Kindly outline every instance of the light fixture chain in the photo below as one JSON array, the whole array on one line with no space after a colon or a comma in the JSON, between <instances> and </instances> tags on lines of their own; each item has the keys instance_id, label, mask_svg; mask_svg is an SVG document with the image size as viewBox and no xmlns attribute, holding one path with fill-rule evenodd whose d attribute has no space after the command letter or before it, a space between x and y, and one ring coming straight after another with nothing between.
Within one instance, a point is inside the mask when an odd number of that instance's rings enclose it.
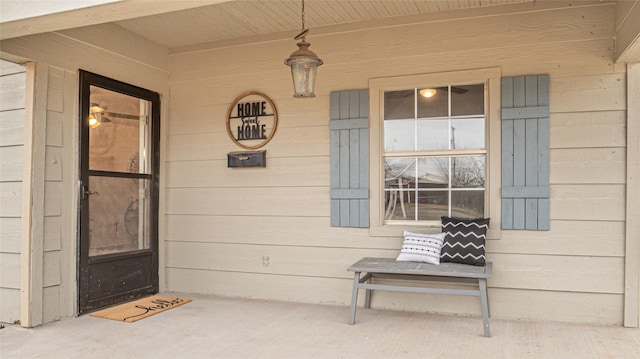
<instances>
[{"instance_id":1,"label":"light fixture chain","mask_svg":"<svg viewBox=\"0 0 640 359\"><path fill-rule=\"evenodd\" d=\"M302 0L302 8L301 12L302 24L302 30L300 31L304 31L305 29L305 4L304 0Z\"/></svg>"}]
</instances>

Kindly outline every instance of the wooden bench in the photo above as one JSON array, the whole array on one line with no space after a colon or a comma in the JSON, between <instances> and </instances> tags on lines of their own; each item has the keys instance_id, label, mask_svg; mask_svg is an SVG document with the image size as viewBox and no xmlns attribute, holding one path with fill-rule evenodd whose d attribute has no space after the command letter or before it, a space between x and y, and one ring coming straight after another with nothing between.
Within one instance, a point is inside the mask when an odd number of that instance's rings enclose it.
<instances>
[{"instance_id":1,"label":"wooden bench","mask_svg":"<svg viewBox=\"0 0 640 359\"><path fill-rule=\"evenodd\" d=\"M353 325L355 321L357 298L359 289L366 289L365 302L365 308L370 308L371 290L379 290L453 295L476 296L480 297L482 316L484 328L484 337L490 337L489 319L490 315L486 280L492 276L492 263L487 262L485 266L477 266L446 262L436 265L426 263L397 261L392 258L367 258L360 259L347 270L355 272L354 279L349 324ZM478 289L454 289L405 285L379 284L372 283L374 278L409 280L464 283L478 283ZM361 273L366 273L362 278Z\"/></svg>"}]
</instances>

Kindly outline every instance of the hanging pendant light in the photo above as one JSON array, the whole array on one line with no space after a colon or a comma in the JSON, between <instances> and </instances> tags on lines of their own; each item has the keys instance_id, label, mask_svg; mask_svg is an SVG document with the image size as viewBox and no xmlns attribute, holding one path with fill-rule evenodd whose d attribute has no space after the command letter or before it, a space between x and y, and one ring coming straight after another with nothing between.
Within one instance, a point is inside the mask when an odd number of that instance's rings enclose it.
<instances>
[{"instance_id":1,"label":"hanging pendant light","mask_svg":"<svg viewBox=\"0 0 640 359\"><path fill-rule=\"evenodd\" d=\"M301 41L297 43L298 49L291 54L289 58L284 61L285 65L290 66L291 70L294 88L294 97L299 98L311 98L315 97L314 90L316 77L317 67L324 63L313 51L309 50L310 43L306 42L306 36L310 30L305 29L304 18L305 13L304 0L302 0L302 9L301 13L302 23L302 31L293 38Z\"/></svg>"}]
</instances>

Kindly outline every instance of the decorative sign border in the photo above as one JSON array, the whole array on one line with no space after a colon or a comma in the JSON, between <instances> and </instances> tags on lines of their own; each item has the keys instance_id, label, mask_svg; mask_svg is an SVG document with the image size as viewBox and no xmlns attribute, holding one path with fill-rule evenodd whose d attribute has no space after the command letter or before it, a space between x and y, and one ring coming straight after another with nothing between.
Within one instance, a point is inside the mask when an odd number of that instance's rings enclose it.
<instances>
[{"instance_id":1,"label":"decorative sign border","mask_svg":"<svg viewBox=\"0 0 640 359\"><path fill-rule=\"evenodd\" d=\"M278 114L275 106L271 99L261 92L250 91L242 94L235 99L229 108L227 113L226 124L227 132L230 138L239 146L246 149L257 149L262 147L268 143L274 135L276 131ZM268 129L266 123L261 123L261 119L267 119L272 118L273 124L267 136ZM247 141L254 143L259 140L264 140L254 145L241 143L240 141ZM232 128L232 120L236 130L235 136ZM250 96L249 101L243 102L240 101Z\"/></svg>"}]
</instances>

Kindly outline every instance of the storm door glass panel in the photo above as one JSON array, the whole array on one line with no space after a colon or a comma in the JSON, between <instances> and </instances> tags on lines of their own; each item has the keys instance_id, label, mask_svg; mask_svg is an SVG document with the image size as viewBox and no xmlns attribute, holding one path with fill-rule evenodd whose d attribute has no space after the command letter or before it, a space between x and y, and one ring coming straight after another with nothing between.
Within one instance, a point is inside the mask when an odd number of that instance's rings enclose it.
<instances>
[{"instance_id":1,"label":"storm door glass panel","mask_svg":"<svg viewBox=\"0 0 640 359\"><path fill-rule=\"evenodd\" d=\"M90 98L91 102L89 120L90 129L89 134L89 170L132 173L149 173L147 146L148 148L150 137L150 129L148 125L150 102L145 100L112 91L94 86L90 86L91 93Z\"/></svg>"},{"instance_id":2,"label":"storm door glass panel","mask_svg":"<svg viewBox=\"0 0 640 359\"><path fill-rule=\"evenodd\" d=\"M150 116L151 102L146 100L90 85L89 133L89 255L92 256L150 249L150 212L149 208L150 188L150 167L149 148L151 139Z\"/></svg>"},{"instance_id":3,"label":"storm door glass panel","mask_svg":"<svg viewBox=\"0 0 640 359\"><path fill-rule=\"evenodd\" d=\"M89 176L89 185L92 191L89 198L90 228L90 234L89 255L92 256L132 251L150 248L149 232L150 212L148 202L144 199L149 197L149 180L143 179L97 176Z\"/></svg>"}]
</instances>

